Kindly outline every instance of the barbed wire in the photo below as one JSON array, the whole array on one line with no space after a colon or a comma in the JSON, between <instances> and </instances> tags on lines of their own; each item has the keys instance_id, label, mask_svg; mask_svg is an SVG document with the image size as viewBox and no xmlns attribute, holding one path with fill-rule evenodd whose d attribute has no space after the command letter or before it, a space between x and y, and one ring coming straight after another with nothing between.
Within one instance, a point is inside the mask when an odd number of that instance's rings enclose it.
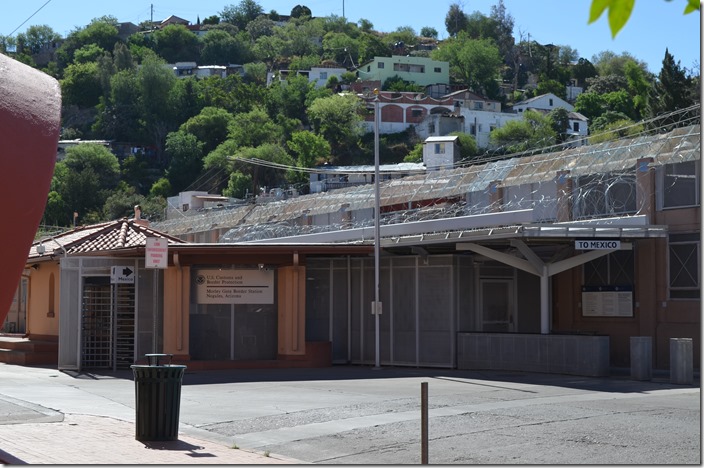
<instances>
[{"instance_id":1,"label":"barbed wire","mask_svg":"<svg viewBox=\"0 0 704 468\"><path fill-rule=\"evenodd\" d=\"M380 182L382 214L380 220L382 225L532 208L540 221L555 222L559 205L570 205L573 219L585 219L607 216L626 216L638 213L642 208L636 194L636 168L642 158L653 158L652 167L683 162L693 164L700 159L700 106L696 105L643 123L643 130L632 136L602 143L571 148L565 145L552 145L541 151L494 155L480 160L462 161L452 168L427 172ZM198 241L198 234L218 229L221 242L238 242L371 226L373 222L374 192L372 184L365 184L286 199L260 197L255 204L207 212L184 219L169 220L155 224L155 228L174 235L195 234L194 240ZM684 173L662 176L666 189L675 192L694 180ZM298 170L311 173L325 170L299 168L258 160L240 160L280 170ZM572 190L561 195L557 185L562 173L573 183ZM502 197L491 198L495 190L503 191Z\"/></svg>"}]
</instances>

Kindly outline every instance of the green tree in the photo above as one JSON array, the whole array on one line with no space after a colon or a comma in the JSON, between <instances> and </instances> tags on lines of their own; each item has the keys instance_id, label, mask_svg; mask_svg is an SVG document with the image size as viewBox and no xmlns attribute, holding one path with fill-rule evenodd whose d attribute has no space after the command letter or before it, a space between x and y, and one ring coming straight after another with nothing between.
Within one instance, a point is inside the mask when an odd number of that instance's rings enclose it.
<instances>
[{"instance_id":1,"label":"green tree","mask_svg":"<svg viewBox=\"0 0 704 468\"><path fill-rule=\"evenodd\" d=\"M267 77L267 65L263 62L250 62L243 65L245 73L244 77L247 82L253 84L260 86L266 85Z\"/></svg>"},{"instance_id":2,"label":"green tree","mask_svg":"<svg viewBox=\"0 0 704 468\"><path fill-rule=\"evenodd\" d=\"M504 126L491 131L490 136L490 141L505 152L510 153L514 153L543 148L555 144L557 135L552 126L552 120L536 111L526 109L521 120L515 120L507 122Z\"/></svg>"},{"instance_id":3,"label":"green tree","mask_svg":"<svg viewBox=\"0 0 704 468\"><path fill-rule=\"evenodd\" d=\"M381 57L391 55L391 48L376 34L364 33L360 35L358 42L359 46L358 53L358 60L361 62L367 62L377 56Z\"/></svg>"},{"instance_id":4,"label":"green tree","mask_svg":"<svg viewBox=\"0 0 704 468\"><path fill-rule=\"evenodd\" d=\"M66 210L64 219L69 220L72 212L77 211L82 218L92 214L100 220L102 207L106 199L119 182L120 172L119 163L116 156L103 146L96 144L80 144L67 149L65 158L57 163L52 183L52 188L63 202L63 206Z\"/></svg>"},{"instance_id":5,"label":"green tree","mask_svg":"<svg viewBox=\"0 0 704 468\"><path fill-rule=\"evenodd\" d=\"M274 27L276 26L275 22L265 15L260 15L249 23L246 27L246 30L249 34L253 42L258 38L264 36L273 36Z\"/></svg>"},{"instance_id":6,"label":"green tree","mask_svg":"<svg viewBox=\"0 0 704 468\"><path fill-rule=\"evenodd\" d=\"M202 81L194 76L188 78L175 80L169 94L169 106L173 111L173 121L177 124L185 121L195 116L205 107L203 99L200 94Z\"/></svg>"},{"instance_id":7,"label":"green tree","mask_svg":"<svg viewBox=\"0 0 704 468\"><path fill-rule=\"evenodd\" d=\"M121 42L117 42L113 49L113 63L116 71L127 70L131 70L135 69L135 64L131 53L127 45Z\"/></svg>"},{"instance_id":8,"label":"green tree","mask_svg":"<svg viewBox=\"0 0 704 468\"><path fill-rule=\"evenodd\" d=\"M252 193L259 193L259 188L269 188L282 187L295 180L295 173L291 171L283 172L281 170L257 164L251 164L240 162L236 162L236 166L239 171L251 177L252 181ZM280 165L291 166L295 164L291 156L287 154L284 148L276 144L266 143L255 148L251 147L246 147L240 148L234 156L234 161L241 160L254 159L268 162Z\"/></svg>"},{"instance_id":9,"label":"green tree","mask_svg":"<svg viewBox=\"0 0 704 468\"><path fill-rule=\"evenodd\" d=\"M633 116L634 120L640 120L646 115L649 104L649 95L652 88L652 80L649 74L645 71L633 61L628 61L624 67L624 71L628 85L628 89L633 101Z\"/></svg>"},{"instance_id":10,"label":"green tree","mask_svg":"<svg viewBox=\"0 0 704 468\"><path fill-rule=\"evenodd\" d=\"M425 37L437 39L438 37L438 31L434 28L432 27L426 26L421 28L420 33L420 37Z\"/></svg>"},{"instance_id":11,"label":"green tree","mask_svg":"<svg viewBox=\"0 0 704 468\"><path fill-rule=\"evenodd\" d=\"M331 150L330 144L321 136L306 130L293 133L291 138L287 143L288 147L297 157L297 161L296 166L304 168L310 168L323 163L328 160Z\"/></svg>"},{"instance_id":12,"label":"green tree","mask_svg":"<svg viewBox=\"0 0 704 468\"><path fill-rule=\"evenodd\" d=\"M59 193L56 191L49 191L48 198L43 217L42 224L56 226L65 226L69 224L71 220L69 213L69 209Z\"/></svg>"},{"instance_id":13,"label":"green tree","mask_svg":"<svg viewBox=\"0 0 704 468\"><path fill-rule=\"evenodd\" d=\"M643 124L637 124L629 119L621 119L608 124L601 130L592 134L589 138L589 144L595 144L635 136L641 133L644 129Z\"/></svg>"},{"instance_id":14,"label":"green tree","mask_svg":"<svg viewBox=\"0 0 704 468\"><path fill-rule=\"evenodd\" d=\"M495 31L495 41L499 49L499 53L508 64L515 44L515 40L513 35L514 23L514 19L511 14L507 12L503 0L499 0L496 5L491 6L491 12L489 17L496 24Z\"/></svg>"},{"instance_id":15,"label":"green tree","mask_svg":"<svg viewBox=\"0 0 704 468\"><path fill-rule=\"evenodd\" d=\"M586 92L580 94L577 98L574 105L574 110L588 118L591 121L602 115L606 109L606 104L602 94L594 92Z\"/></svg>"},{"instance_id":16,"label":"green tree","mask_svg":"<svg viewBox=\"0 0 704 468\"><path fill-rule=\"evenodd\" d=\"M265 143L277 143L282 141L283 131L281 127L275 123L261 107L256 107L252 111L235 115L229 126L229 131L228 138L236 141L239 147L256 147Z\"/></svg>"},{"instance_id":17,"label":"green tree","mask_svg":"<svg viewBox=\"0 0 704 468\"><path fill-rule=\"evenodd\" d=\"M471 40L465 32L460 32L457 37L447 40L444 46L432 52L432 56L435 60L448 61L450 65L450 72L459 81L475 92L493 98L497 97L498 90L496 80L499 76L499 68L502 62L498 49L492 40L488 39Z\"/></svg>"},{"instance_id":18,"label":"green tree","mask_svg":"<svg viewBox=\"0 0 704 468\"><path fill-rule=\"evenodd\" d=\"M423 149L424 145L422 142L416 144L413 148L408 154L408 155L404 157L403 162L414 163L423 163Z\"/></svg>"},{"instance_id":19,"label":"green tree","mask_svg":"<svg viewBox=\"0 0 704 468\"><path fill-rule=\"evenodd\" d=\"M238 36L234 37L223 30L212 30L202 38L202 43L201 62L205 64L216 65L227 65L233 63L245 63L251 56L250 50L247 44Z\"/></svg>"},{"instance_id":20,"label":"green tree","mask_svg":"<svg viewBox=\"0 0 704 468\"><path fill-rule=\"evenodd\" d=\"M151 173L148 159L141 153L132 154L123 159L121 163L121 182L129 186L134 187L137 192L142 194L147 193L151 185L152 181Z\"/></svg>"},{"instance_id":21,"label":"green tree","mask_svg":"<svg viewBox=\"0 0 704 468\"><path fill-rule=\"evenodd\" d=\"M338 157L342 150L355 144L361 132L360 127L361 117L359 113L361 106L361 102L356 96L346 95L334 95L329 97L317 98L308 108L308 117L316 133L322 136L330 143L333 156Z\"/></svg>"},{"instance_id":22,"label":"green tree","mask_svg":"<svg viewBox=\"0 0 704 468\"><path fill-rule=\"evenodd\" d=\"M230 173L227 187L223 191L223 196L236 198L245 199L253 186L253 183L251 175L243 173L239 171L234 171Z\"/></svg>"},{"instance_id":23,"label":"green tree","mask_svg":"<svg viewBox=\"0 0 704 468\"><path fill-rule=\"evenodd\" d=\"M445 19L446 30L451 37L458 35L460 31L464 31L467 29L468 21L467 15L462 11L462 7L456 3L451 4Z\"/></svg>"},{"instance_id":24,"label":"green tree","mask_svg":"<svg viewBox=\"0 0 704 468\"><path fill-rule=\"evenodd\" d=\"M93 62L68 65L64 73L64 78L60 81L64 105L75 105L81 108L89 108L97 105L102 94L102 90L97 63Z\"/></svg>"},{"instance_id":25,"label":"green tree","mask_svg":"<svg viewBox=\"0 0 704 468\"><path fill-rule=\"evenodd\" d=\"M425 92L425 87L415 84L415 83L404 80L400 77L397 74L383 81L381 89L384 90L400 92Z\"/></svg>"},{"instance_id":26,"label":"green tree","mask_svg":"<svg viewBox=\"0 0 704 468\"><path fill-rule=\"evenodd\" d=\"M282 55L284 50L287 45L285 41L281 37L275 36L260 36L255 42L251 49L255 58L266 63L272 68L276 58Z\"/></svg>"},{"instance_id":27,"label":"green tree","mask_svg":"<svg viewBox=\"0 0 704 468\"><path fill-rule=\"evenodd\" d=\"M294 18L299 18L303 16L311 17L312 15L311 9L304 5L295 5L291 11L290 16Z\"/></svg>"},{"instance_id":28,"label":"green tree","mask_svg":"<svg viewBox=\"0 0 704 468\"><path fill-rule=\"evenodd\" d=\"M120 41L118 34L117 20L110 17L105 17L92 20L90 24L84 28L79 28L70 33L57 51L57 60L59 72L62 72L66 66L73 62L75 51L88 44L93 44L102 49L107 50L113 50L115 43Z\"/></svg>"},{"instance_id":29,"label":"green tree","mask_svg":"<svg viewBox=\"0 0 704 468\"><path fill-rule=\"evenodd\" d=\"M233 24L240 30L244 30L249 23L264 13L263 8L254 0L241 0L238 5L228 5L218 14L223 21Z\"/></svg>"},{"instance_id":30,"label":"green tree","mask_svg":"<svg viewBox=\"0 0 704 468\"><path fill-rule=\"evenodd\" d=\"M18 53L36 54L40 52L42 48L60 40L61 39L61 35L53 30L49 25L34 25L27 28L27 30L23 33L18 34L16 39L17 43L17 49Z\"/></svg>"},{"instance_id":31,"label":"green tree","mask_svg":"<svg viewBox=\"0 0 704 468\"><path fill-rule=\"evenodd\" d=\"M557 142L565 142L568 136L566 132L570 129L569 115L568 111L564 108L560 107L552 110L546 116L551 120L552 128L557 136Z\"/></svg>"},{"instance_id":32,"label":"green tree","mask_svg":"<svg viewBox=\"0 0 704 468\"><path fill-rule=\"evenodd\" d=\"M150 197L158 197L167 198L173 193L170 182L167 177L162 177L155 182L152 186L149 193Z\"/></svg>"},{"instance_id":33,"label":"green tree","mask_svg":"<svg viewBox=\"0 0 704 468\"><path fill-rule=\"evenodd\" d=\"M204 107L199 114L189 119L181 125L179 130L194 135L203 145L202 149L204 154L208 154L228 138L228 129L234 120L234 116L224 109L213 107Z\"/></svg>"},{"instance_id":34,"label":"green tree","mask_svg":"<svg viewBox=\"0 0 704 468\"><path fill-rule=\"evenodd\" d=\"M592 63L588 60L583 58L579 58L576 64L571 69L572 73L572 77L578 80L578 86L584 86L587 78L597 76L598 72Z\"/></svg>"},{"instance_id":35,"label":"green tree","mask_svg":"<svg viewBox=\"0 0 704 468\"><path fill-rule=\"evenodd\" d=\"M197 36L187 29L184 25L176 24L172 24L156 31L152 34L154 45L154 49L159 56L169 63L192 61L198 62L200 55L200 44Z\"/></svg>"},{"instance_id":36,"label":"green tree","mask_svg":"<svg viewBox=\"0 0 704 468\"><path fill-rule=\"evenodd\" d=\"M170 162L166 175L173 191L177 193L186 189L197 177L201 173L203 166L203 143L198 140L194 135L181 131L169 133L166 139L166 154Z\"/></svg>"},{"instance_id":37,"label":"green tree","mask_svg":"<svg viewBox=\"0 0 704 468\"><path fill-rule=\"evenodd\" d=\"M121 141L138 141L144 138L144 129L142 125L140 104L141 94L136 74L134 70L121 70L110 78L110 97L98 105L98 114L93 127L94 132L101 135L105 138Z\"/></svg>"},{"instance_id":38,"label":"green tree","mask_svg":"<svg viewBox=\"0 0 704 468\"><path fill-rule=\"evenodd\" d=\"M692 85L692 81L681 67L679 61L675 61L674 56L666 49L661 69L654 86L653 96L650 100L650 111L652 116L656 116L660 114L686 108L694 104L691 95L690 89Z\"/></svg>"},{"instance_id":39,"label":"green tree","mask_svg":"<svg viewBox=\"0 0 704 468\"><path fill-rule=\"evenodd\" d=\"M548 93L552 93L561 98L562 99L566 99L566 88L564 84L556 80L549 79L545 79L538 82L536 90L536 95L542 95Z\"/></svg>"},{"instance_id":40,"label":"green tree","mask_svg":"<svg viewBox=\"0 0 704 468\"><path fill-rule=\"evenodd\" d=\"M315 84L308 81L307 77L300 75L294 75L288 77L286 82L275 81L269 88L265 101L265 106L270 117L275 118L279 115L300 120L307 124L307 116L306 112L308 101L308 96L312 93L315 88Z\"/></svg>"},{"instance_id":41,"label":"green tree","mask_svg":"<svg viewBox=\"0 0 704 468\"><path fill-rule=\"evenodd\" d=\"M140 107L141 117L144 122L144 127L149 137L150 142L156 147L157 159L161 160L163 154L166 136L175 125L173 121L174 112L170 106L170 94L176 80L175 76L171 71L164 67L164 61L156 57L146 57L137 74L137 79L140 92Z\"/></svg>"},{"instance_id":42,"label":"green tree","mask_svg":"<svg viewBox=\"0 0 704 468\"><path fill-rule=\"evenodd\" d=\"M220 107L228 111L233 114L248 112L257 104L263 102L266 89L253 83L245 83L239 75L233 74L223 79L215 76L208 77L199 81L200 97L204 106Z\"/></svg>"},{"instance_id":43,"label":"green tree","mask_svg":"<svg viewBox=\"0 0 704 468\"><path fill-rule=\"evenodd\" d=\"M338 63L349 63L350 59L354 62L358 60L359 52L359 44L357 40L344 33L330 32L323 37L323 48L324 58L333 60Z\"/></svg>"},{"instance_id":44,"label":"green tree","mask_svg":"<svg viewBox=\"0 0 704 468\"><path fill-rule=\"evenodd\" d=\"M78 49L74 53L74 64L83 64L91 62L97 62L100 57L102 57L105 52L106 51L95 44L88 44Z\"/></svg>"},{"instance_id":45,"label":"green tree","mask_svg":"<svg viewBox=\"0 0 704 468\"><path fill-rule=\"evenodd\" d=\"M449 135L458 137L458 144L460 152L460 156L462 160L468 160L480 153L477 146L476 139L472 135L462 132L453 132ZM422 160L422 149L421 151L421 162Z\"/></svg>"}]
</instances>

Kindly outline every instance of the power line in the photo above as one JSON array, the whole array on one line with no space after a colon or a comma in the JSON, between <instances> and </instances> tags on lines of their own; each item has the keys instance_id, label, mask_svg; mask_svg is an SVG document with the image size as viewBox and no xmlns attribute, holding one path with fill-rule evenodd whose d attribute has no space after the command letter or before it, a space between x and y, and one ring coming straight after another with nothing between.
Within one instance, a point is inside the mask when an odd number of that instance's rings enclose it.
<instances>
[{"instance_id":1,"label":"power line","mask_svg":"<svg viewBox=\"0 0 704 468\"><path fill-rule=\"evenodd\" d=\"M51 2L51 0L47 0L46 2L23 22L8 35L8 37L10 37L21 27L41 10L49 3Z\"/></svg>"}]
</instances>

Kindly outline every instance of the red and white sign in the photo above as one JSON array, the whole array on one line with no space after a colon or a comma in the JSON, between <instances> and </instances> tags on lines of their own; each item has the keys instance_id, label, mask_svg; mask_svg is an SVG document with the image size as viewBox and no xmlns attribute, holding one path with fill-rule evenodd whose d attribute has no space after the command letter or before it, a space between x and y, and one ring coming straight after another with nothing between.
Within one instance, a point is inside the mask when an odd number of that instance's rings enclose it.
<instances>
[{"instance_id":1,"label":"red and white sign","mask_svg":"<svg viewBox=\"0 0 704 468\"><path fill-rule=\"evenodd\" d=\"M153 237L148 237L146 241L145 264L145 268L168 268L168 242L166 239Z\"/></svg>"}]
</instances>

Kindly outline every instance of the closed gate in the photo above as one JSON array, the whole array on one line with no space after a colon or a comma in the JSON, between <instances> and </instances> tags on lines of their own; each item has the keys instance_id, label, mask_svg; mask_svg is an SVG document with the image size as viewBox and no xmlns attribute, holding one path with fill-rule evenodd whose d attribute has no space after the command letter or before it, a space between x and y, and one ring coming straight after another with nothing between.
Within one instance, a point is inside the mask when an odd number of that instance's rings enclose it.
<instances>
[{"instance_id":1,"label":"closed gate","mask_svg":"<svg viewBox=\"0 0 704 468\"><path fill-rule=\"evenodd\" d=\"M81 368L100 369L128 368L134 361L135 303L135 288L133 284L110 284L110 277L85 277L81 305Z\"/></svg>"}]
</instances>

